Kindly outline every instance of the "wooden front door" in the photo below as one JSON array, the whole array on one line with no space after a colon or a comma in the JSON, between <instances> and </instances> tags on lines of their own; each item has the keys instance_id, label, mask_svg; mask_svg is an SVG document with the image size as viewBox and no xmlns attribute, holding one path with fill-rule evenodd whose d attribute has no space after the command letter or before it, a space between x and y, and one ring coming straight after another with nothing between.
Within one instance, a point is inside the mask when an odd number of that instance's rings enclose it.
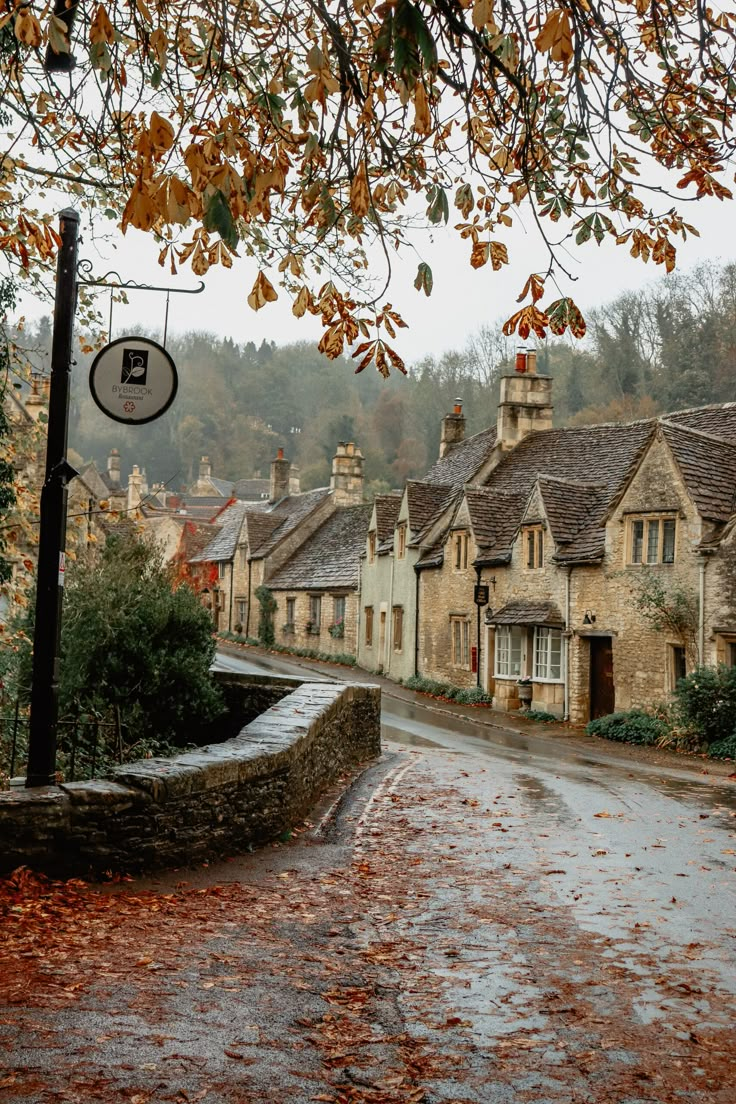
<instances>
[{"instance_id":1,"label":"wooden front door","mask_svg":"<svg viewBox=\"0 0 736 1104\"><path fill-rule=\"evenodd\" d=\"M590 720L615 712L615 693L613 673L612 637L590 637Z\"/></svg>"}]
</instances>

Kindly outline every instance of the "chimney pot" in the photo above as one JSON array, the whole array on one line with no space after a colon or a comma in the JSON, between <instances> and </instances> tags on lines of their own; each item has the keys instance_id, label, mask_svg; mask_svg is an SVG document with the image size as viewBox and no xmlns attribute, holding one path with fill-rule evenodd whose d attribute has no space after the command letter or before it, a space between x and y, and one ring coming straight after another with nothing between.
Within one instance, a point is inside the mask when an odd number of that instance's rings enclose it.
<instances>
[{"instance_id":1,"label":"chimney pot","mask_svg":"<svg viewBox=\"0 0 736 1104\"><path fill-rule=\"evenodd\" d=\"M290 491L290 474L291 464L289 460L284 457L284 450L281 446L277 451L277 457L271 462L270 483L270 493L269 498L271 502L275 502L289 495Z\"/></svg>"},{"instance_id":2,"label":"chimney pot","mask_svg":"<svg viewBox=\"0 0 736 1104\"><path fill-rule=\"evenodd\" d=\"M283 447L279 447L277 451L277 459L284 459L284 451Z\"/></svg>"},{"instance_id":3,"label":"chimney pot","mask_svg":"<svg viewBox=\"0 0 736 1104\"><path fill-rule=\"evenodd\" d=\"M515 372L524 373L527 371L527 359L528 355L525 347L521 347L516 351L515 368Z\"/></svg>"}]
</instances>

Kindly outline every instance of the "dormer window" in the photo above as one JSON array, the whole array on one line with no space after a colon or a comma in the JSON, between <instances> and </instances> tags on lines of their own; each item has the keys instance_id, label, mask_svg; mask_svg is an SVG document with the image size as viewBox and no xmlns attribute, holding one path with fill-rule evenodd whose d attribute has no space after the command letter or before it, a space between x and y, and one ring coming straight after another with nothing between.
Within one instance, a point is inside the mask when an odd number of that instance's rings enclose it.
<instances>
[{"instance_id":1,"label":"dormer window","mask_svg":"<svg viewBox=\"0 0 736 1104\"><path fill-rule=\"evenodd\" d=\"M527 526L522 529L522 535L524 562L526 568L532 570L541 569L544 565L544 531L541 525Z\"/></svg>"},{"instance_id":2,"label":"dormer window","mask_svg":"<svg viewBox=\"0 0 736 1104\"><path fill-rule=\"evenodd\" d=\"M650 516L634 517L629 520L628 547L628 563L634 565L673 564L675 559L676 519L671 516Z\"/></svg>"},{"instance_id":3,"label":"dormer window","mask_svg":"<svg viewBox=\"0 0 736 1104\"><path fill-rule=\"evenodd\" d=\"M372 564L375 560L376 554L376 531L371 531L368 535L368 562Z\"/></svg>"},{"instance_id":4,"label":"dormer window","mask_svg":"<svg viewBox=\"0 0 736 1104\"><path fill-rule=\"evenodd\" d=\"M396 538L397 556L399 559L404 558L406 550L406 538L407 528L405 522L397 527L396 534Z\"/></svg>"},{"instance_id":5,"label":"dormer window","mask_svg":"<svg viewBox=\"0 0 736 1104\"><path fill-rule=\"evenodd\" d=\"M468 563L468 534L465 530L454 533L454 569L457 571L467 569Z\"/></svg>"}]
</instances>

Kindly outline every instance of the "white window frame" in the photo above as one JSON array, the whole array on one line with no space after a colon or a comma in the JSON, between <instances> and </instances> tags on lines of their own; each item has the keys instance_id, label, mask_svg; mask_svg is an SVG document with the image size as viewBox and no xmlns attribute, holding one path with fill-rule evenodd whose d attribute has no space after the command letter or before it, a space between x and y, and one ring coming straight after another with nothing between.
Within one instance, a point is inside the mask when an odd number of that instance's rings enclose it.
<instances>
[{"instance_id":1,"label":"white window frame","mask_svg":"<svg viewBox=\"0 0 736 1104\"><path fill-rule=\"evenodd\" d=\"M495 631L494 662L494 677L504 679L516 679L526 677L526 668L527 630L525 626L515 625L497 625ZM518 671L513 669L518 665Z\"/></svg>"},{"instance_id":2,"label":"white window frame","mask_svg":"<svg viewBox=\"0 0 736 1104\"><path fill-rule=\"evenodd\" d=\"M564 682L565 668L565 653L564 640L561 629L544 626L536 626L534 630L533 655L534 656L533 681L543 683L559 683ZM557 649L552 650L553 641L559 643L559 661L557 674L550 674L552 667L552 657Z\"/></svg>"},{"instance_id":3,"label":"white window frame","mask_svg":"<svg viewBox=\"0 0 736 1104\"><path fill-rule=\"evenodd\" d=\"M333 624L337 624L340 620L345 621L346 607L346 599L344 595L339 595L337 596L333 596Z\"/></svg>"}]
</instances>

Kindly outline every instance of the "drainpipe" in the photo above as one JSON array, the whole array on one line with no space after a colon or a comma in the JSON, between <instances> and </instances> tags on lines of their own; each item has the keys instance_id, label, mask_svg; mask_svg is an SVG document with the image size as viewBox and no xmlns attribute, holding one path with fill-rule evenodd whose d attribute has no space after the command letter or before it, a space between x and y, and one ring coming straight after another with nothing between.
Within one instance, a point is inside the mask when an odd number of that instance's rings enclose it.
<instances>
[{"instance_id":1,"label":"drainpipe","mask_svg":"<svg viewBox=\"0 0 736 1104\"><path fill-rule=\"evenodd\" d=\"M699 665L703 665L705 661L705 576L707 564L705 557L701 557L699 563L699 615L698 638L698 649L699 653L698 660Z\"/></svg>"},{"instance_id":2,"label":"drainpipe","mask_svg":"<svg viewBox=\"0 0 736 1104\"><path fill-rule=\"evenodd\" d=\"M476 603L477 615L477 686L481 688L481 608L479 603ZM481 582L481 576L482 572L480 567L476 567L477 585L480 586Z\"/></svg>"},{"instance_id":3,"label":"drainpipe","mask_svg":"<svg viewBox=\"0 0 736 1104\"><path fill-rule=\"evenodd\" d=\"M245 632L246 637L250 637L249 625L250 627L251 607L251 582L252 562L249 558L248 563L247 599L247 610Z\"/></svg>"},{"instance_id":4,"label":"drainpipe","mask_svg":"<svg viewBox=\"0 0 736 1104\"><path fill-rule=\"evenodd\" d=\"M420 583L420 573L415 563L414 567L415 575L415 625L414 629L415 635L414 662L414 677L419 676L419 605Z\"/></svg>"},{"instance_id":5,"label":"drainpipe","mask_svg":"<svg viewBox=\"0 0 736 1104\"><path fill-rule=\"evenodd\" d=\"M383 671L384 676L390 677L390 672L393 643L393 600L394 578L394 570L396 554L395 545L392 551L388 608L387 615L387 629L385 638L386 648L386 653Z\"/></svg>"},{"instance_id":6,"label":"drainpipe","mask_svg":"<svg viewBox=\"0 0 736 1104\"><path fill-rule=\"evenodd\" d=\"M569 721L570 711L570 651L571 635L566 635L565 640L565 659L564 682L564 713L563 720ZM565 610L565 627L568 634L571 632L571 580L573 570L572 566L568 566L566 577Z\"/></svg>"},{"instance_id":7,"label":"drainpipe","mask_svg":"<svg viewBox=\"0 0 736 1104\"><path fill-rule=\"evenodd\" d=\"M234 558L231 562L230 581L230 593L229 608L228 631L232 633L232 618L234 594Z\"/></svg>"}]
</instances>

